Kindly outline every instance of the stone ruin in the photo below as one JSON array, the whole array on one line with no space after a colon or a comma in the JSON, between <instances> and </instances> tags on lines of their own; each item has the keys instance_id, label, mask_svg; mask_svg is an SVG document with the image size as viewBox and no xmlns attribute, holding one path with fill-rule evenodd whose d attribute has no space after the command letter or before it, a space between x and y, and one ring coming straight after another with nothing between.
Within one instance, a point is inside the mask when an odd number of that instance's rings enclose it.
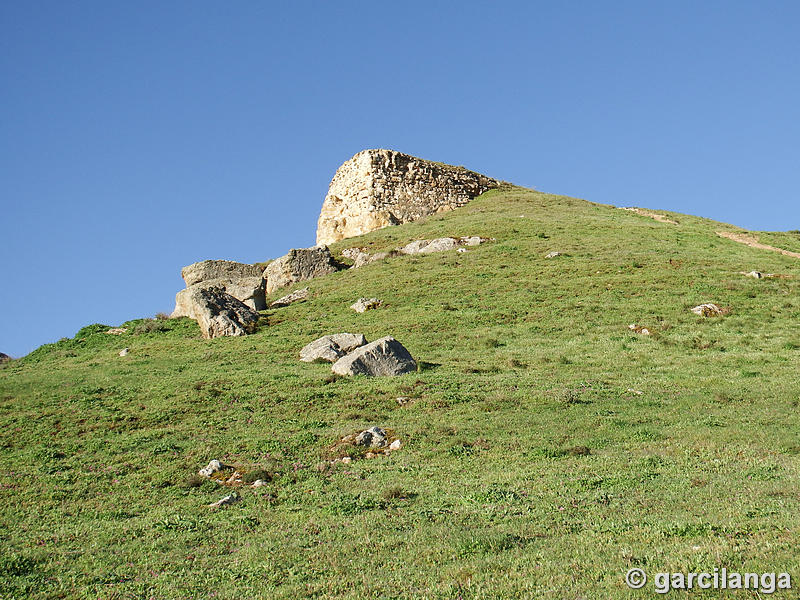
<instances>
[{"instance_id":1,"label":"stone ruin","mask_svg":"<svg viewBox=\"0 0 800 600\"><path fill-rule=\"evenodd\" d=\"M372 149L360 152L340 166L332 180L319 217L317 231L317 244L329 244L388 226L413 221L425 216L458 208L488 190L499 187L499 181L464 168L429 161L391 150Z\"/></svg>"}]
</instances>

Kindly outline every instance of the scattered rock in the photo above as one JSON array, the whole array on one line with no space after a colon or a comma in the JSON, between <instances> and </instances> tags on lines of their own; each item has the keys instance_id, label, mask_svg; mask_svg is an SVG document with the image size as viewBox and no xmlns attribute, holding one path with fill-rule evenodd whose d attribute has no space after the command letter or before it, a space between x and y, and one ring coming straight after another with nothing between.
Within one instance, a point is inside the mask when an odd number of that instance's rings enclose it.
<instances>
[{"instance_id":1,"label":"scattered rock","mask_svg":"<svg viewBox=\"0 0 800 600\"><path fill-rule=\"evenodd\" d=\"M635 333L643 335L651 335L651 332L646 328L642 326L635 324L631 324L627 327Z\"/></svg>"},{"instance_id":2,"label":"scattered rock","mask_svg":"<svg viewBox=\"0 0 800 600\"><path fill-rule=\"evenodd\" d=\"M545 256L545 258L550 259L560 256L561 256L561 253L556 251L552 251Z\"/></svg>"},{"instance_id":3,"label":"scattered rock","mask_svg":"<svg viewBox=\"0 0 800 600\"><path fill-rule=\"evenodd\" d=\"M357 445L373 448L382 448L387 445L387 435L385 431L379 427L376 426L361 432L356 436L355 441Z\"/></svg>"},{"instance_id":4,"label":"scattered rock","mask_svg":"<svg viewBox=\"0 0 800 600\"><path fill-rule=\"evenodd\" d=\"M708 317L714 317L723 315L723 310L715 304L711 303L706 303L695 307L691 309L691 312L701 316Z\"/></svg>"},{"instance_id":5,"label":"scattered rock","mask_svg":"<svg viewBox=\"0 0 800 600\"><path fill-rule=\"evenodd\" d=\"M354 350L334 363L332 367L332 372L341 375L394 376L414 371L417 367L416 363L406 348L391 336L387 336Z\"/></svg>"},{"instance_id":6,"label":"scattered rock","mask_svg":"<svg viewBox=\"0 0 800 600\"><path fill-rule=\"evenodd\" d=\"M403 397L398 397L397 396L396 401L400 406L404 406L411 402L411 398L407 396L401 396Z\"/></svg>"},{"instance_id":7,"label":"scattered rock","mask_svg":"<svg viewBox=\"0 0 800 600\"><path fill-rule=\"evenodd\" d=\"M634 212L642 216L648 217L662 223L676 225L680 224L677 221L670 219L666 216L643 209L636 207L617 207L620 209L628 211Z\"/></svg>"},{"instance_id":8,"label":"scattered rock","mask_svg":"<svg viewBox=\"0 0 800 600\"><path fill-rule=\"evenodd\" d=\"M232 467L225 465L218 460L214 459L209 462L207 466L198 471L199 475L207 477L211 477L215 473L222 470L227 470Z\"/></svg>"},{"instance_id":9,"label":"scattered rock","mask_svg":"<svg viewBox=\"0 0 800 600\"><path fill-rule=\"evenodd\" d=\"M119 356L122 357L127 356L129 353L129 348L126 347L119 352Z\"/></svg>"},{"instance_id":10,"label":"scattered rock","mask_svg":"<svg viewBox=\"0 0 800 600\"><path fill-rule=\"evenodd\" d=\"M253 482L251 487L255 488L267 486L269 484L268 483L261 479L257 479L257 480Z\"/></svg>"},{"instance_id":11,"label":"scattered rock","mask_svg":"<svg viewBox=\"0 0 800 600\"><path fill-rule=\"evenodd\" d=\"M221 508L229 506L235 503L240 501L240 497L236 492L224 497L216 502L208 505L211 508Z\"/></svg>"},{"instance_id":12,"label":"scattered rock","mask_svg":"<svg viewBox=\"0 0 800 600\"><path fill-rule=\"evenodd\" d=\"M206 281L220 279L232 281L248 277L260 277L261 273L258 267L253 265L224 260L207 260L195 263L184 267L181 271L181 275L185 282L187 287Z\"/></svg>"},{"instance_id":13,"label":"scattered rock","mask_svg":"<svg viewBox=\"0 0 800 600\"><path fill-rule=\"evenodd\" d=\"M188 306L191 316L198 321L203 336L207 339L223 336L242 336L254 331L258 322L259 314L234 297L224 292L224 288L216 286L207 288L199 286L192 286L186 290L185 300Z\"/></svg>"},{"instance_id":14,"label":"scattered rock","mask_svg":"<svg viewBox=\"0 0 800 600\"><path fill-rule=\"evenodd\" d=\"M338 271L341 267L334 259L327 246L316 246L311 248L299 249L293 249L286 255L277 259L269 264L263 272L263 276L266 281L266 290L268 294L280 288L289 286L296 283Z\"/></svg>"},{"instance_id":15,"label":"scattered rock","mask_svg":"<svg viewBox=\"0 0 800 600\"><path fill-rule=\"evenodd\" d=\"M756 279L760 279L764 277L764 275L760 272L756 271L752 271L748 273L746 273L746 276L751 277Z\"/></svg>"},{"instance_id":16,"label":"scattered rock","mask_svg":"<svg viewBox=\"0 0 800 600\"><path fill-rule=\"evenodd\" d=\"M347 456L340 458L340 462L341 462L345 464L349 464L352 462L352 458L348 456Z\"/></svg>"},{"instance_id":17,"label":"scattered rock","mask_svg":"<svg viewBox=\"0 0 800 600\"><path fill-rule=\"evenodd\" d=\"M342 255L353 260L354 262L351 268L359 268L370 263L385 259L389 256L390 252L379 252L374 254L370 254L363 248L351 248L342 251Z\"/></svg>"},{"instance_id":18,"label":"scattered rock","mask_svg":"<svg viewBox=\"0 0 800 600\"><path fill-rule=\"evenodd\" d=\"M399 249L399 253L412 255L415 254L423 254L446 251L454 249L458 247L459 243L455 238L447 237L431 240L416 240Z\"/></svg>"},{"instance_id":19,"label":"scattered rock","mask_svg":"<svg viewBox=\"0 0 800 600\"><path fill-rule=\"evenodd\" d=\"M482 238L479 236L469 236L460 238L461 244L468 246L477 246L486 241L486 238Z\"/></svg>"},{"instance_id":20,"label":"scattered rock","mask_svg":"<svg viewBox=\"0 0 800 600\"><path fill-rule=\"evenodd\" d=\"M225 482L226 485L236 485L242 483L243 476L240 472L235 470L233 473Z\"/></svg>"},{"instance_id":21,"label":"scattered rock","mask_svg":"<svg viewBox=\"0 0 800 600\"><path fill-rule=\"evenodd\" d=\"M357 348L367 344L367 340L363 334L339 333L341 334L326 335L310 343L301 349L300 354L300 360L304 362L334 362Z\"/></svg>"},{"instance_id":22,"label":"scattered rock","mask_svg":"<svg viewBox=\"0 0 800 600\"><path fill-rule=\"evenodd\" d=\"M309 293L309 288L307 287L295 291L276 300L269 305L270 308L278 308L285 307L293 303L306 300Z\"/></svg>"},{"instance_id":23,"label":"scattered rock","mask_svg":"<svg viewBox=\"0 0 800 600\"><path fill-rule=\"evenodd\" d=\"M402 446L402 442L398 439L396 439L388 446L389 450L394 451L399 450Z\"/></svg>"},{"instance_id":24,"label":"scattered rock","mask_svg":"<svg viewBox=\"0 0 800 600\"><path fill-rule=\"evenodd\" d=\"M458 248L457 251L459 253L465 253L469 251L465 248Z\"/></svg>"},{"instance_id":25,"label":"scattered rock","mask_svg":"<svg viewBox=\"0 0 800 600\"><path fill-rule=\"evenodd\" d=\"M317 244L328 244L388 226L414 221L425 216L457 208L464 205L487 190L498 187L501 182L463 168L432 162L390 150L371 149L362 151L340 166L332 180L318 220Z\"/></svg>"},{"instance_id":26,"label":"scattered rock","mask_svg":"<svg viewBox=\"0 0 800 600\"><path fill-rule=\"evenodd\" d=\"M112 335L120 335L126 333L128 330L128 328L111 328L104 332L104 333Z\"/></svg>"},{"instance_id":27,"label":"scattered rock","mask_svg":"<svg viewBox=\"0 0 800 600\"><path fill-rule=\"evenodd\" d=\"M372 309L376 309L382 305L382 301L377 298L359 298L350 308L354 310L359 313L363 313L368 310Z\"/></svg>"}]
</instances>

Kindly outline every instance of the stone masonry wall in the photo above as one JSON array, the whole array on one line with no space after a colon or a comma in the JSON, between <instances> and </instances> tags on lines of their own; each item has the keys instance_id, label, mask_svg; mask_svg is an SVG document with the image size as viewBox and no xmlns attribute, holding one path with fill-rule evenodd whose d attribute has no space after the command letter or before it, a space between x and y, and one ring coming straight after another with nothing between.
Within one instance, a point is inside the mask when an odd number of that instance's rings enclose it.
<instances>
[{"instance_id":1,"label":"stone masonry wall","mask_svg":"<svg viewBox=\"0 0 800 600\"><path fill-rule=\"evenodd\" d=\"M461 207L482 193L499 185L498 181L466 169L425 160L390 150L375 149L361 151L341 166L333 177L318 220L317 244L328 244L388 226L416 220L424 216Z\"/></svg>"}]
</instances>

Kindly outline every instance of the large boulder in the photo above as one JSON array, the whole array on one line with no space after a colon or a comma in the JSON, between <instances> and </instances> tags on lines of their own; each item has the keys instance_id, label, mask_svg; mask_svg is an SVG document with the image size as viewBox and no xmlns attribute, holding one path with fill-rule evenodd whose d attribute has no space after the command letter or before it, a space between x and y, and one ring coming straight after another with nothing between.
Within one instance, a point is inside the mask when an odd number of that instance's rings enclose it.
<instances>
[{"instance_id":1,"label":"large boulder","mask_svg":"<svg viewBox=\"0 0 800 600\"><path fill-rule=\"evenodd\" d=\"M362 151L340 166L332 180L318 220L317 244L328 244L388 226L416 220L425 216L461 207L484 192L500 185L498 181L467 169L426 160L386 149L372 149Z\"/></svg>"},{"instance_id":2,"label":"large boulder","mask_svg":"<svg viewBox=\"0 0 800 600\"><path fill-rule=\"evenodd\" d=\"M263 273L263 277L266 281L266 290L268 294L280 288L317 277L335 272L340 269L340 265L336 262L327 246L316 246L311 248L299 249L292 249L288 254L275 260L268 265Z\"/></svg>"},{"instance_id":3,"label":"large boulder","mask_svg":"<svg viewBox=\"0 0 800 600\"><path fill-rule=\"evenodd\" d=\"M332 372L341 375L393 376L415 371L417 367L416 363L406 348L391 336L387 336L369 344L359 347L335 362L332 367Z\"/></svg>"},{"instance_id":4,"label":"large boulder","mask_svg":"<svg viewBox=\"0 0 800 600\"><path fill-rule=\"evenodd\" d=\"M12 359L10 356L4 353L0 352L0 364L11 361Z\"/></svg>"},{"instance_id":5,"label":"large boulder","mask_svg":"<svg viewBox=\"0 0 800 600\"><path fill-rule=\"evenodd\" d=\"M206 287L195 285L186 290L185 300L190 317L198 321L203 336L208 339L223 336L241 336L255 331L259 318L258 313L234 297L226 293L222 287Z\"/></svg>"},{"instance_id":6,"label":"large boulder","mask_svg":"<svg viewBox=\"0 0 800 600\"><path fill-rule=\"evenodd\" d=\"M192 309L194 305L192 298L192 290L199 289L218 288L240 301L255 311L266 309L265 290L265 282L263 278L259 277L243 277L235 280L213 279L199 282L192 285L176 294L176 305L171 317L175 318L185 316L195 318Z\"/></svg>"},{"instance_id":7,"label":"large boulder","mask_svg":"<svg viewBox=\"0 0 800 600\"><path fill-rule=\"evenodd\" d=\"M235 280L247 277L261 277L261 271L257 266L253 265L224 260L206 260L200 262L194 263L185 267L181 270L181 274L185 282L187 287L204 281L220 279L229 280Z\"/></svg>"},{"instance_id":8,"label":"large boulder","mask_svg":"<svg viewBox=\"0 0 800 600\"><path fill-rule=\"evenodd\" d=\"M341 333L340 334L326 335L310 343L301 349L300 354L300 360L306 362L334 362L343 356L359 347L368 344L365 336L361 334Z\"/></svg>"}]
</instances>

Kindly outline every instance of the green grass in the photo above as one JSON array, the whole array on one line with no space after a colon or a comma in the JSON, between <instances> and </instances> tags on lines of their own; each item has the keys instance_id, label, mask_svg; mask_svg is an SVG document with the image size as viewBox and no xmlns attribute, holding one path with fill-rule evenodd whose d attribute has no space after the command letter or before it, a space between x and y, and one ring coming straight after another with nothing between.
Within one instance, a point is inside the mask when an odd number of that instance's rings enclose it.
<instances>
[{"instance_id":1,"label":"green grass","mask_svg":"<svg viewBox=\"0 0 800 600\"><path fill-rule=\"evenodd\" d=\"M252 337L203 340L194 321L179 318L154 328L133 320L128 334L110 337L94 326L0 368L0 598L619 598L652 596L652 589L631 593L622 577L634 565L651 572L700 570L787 571L800 581L797 514L800 507L800 375L800 261L717 237L720 224L681 214L678 227L603 205L518 189L488 192L463 209L335 244L335 253L352 245L387 250L424 237L475 235L496 239L468 252L397 257L309 282L310 301L264 312L264 324ZM298 362L298 349L318 336L343 331L362 332L371 340L391 333L422 363L418 373L395 378L332 379L329 366ZM319 465L340 437L375 424L391 429L405 446L387 457L325 467ZM239 489L242 501L223 511L206 508L231 490L191 477L212 458L272 475L268 487ZM709 301L731 309L723 318L698 318L688 308ZM382 298L383 307L358 315L348 307L360 296ZM738 274L752 269L794 276L790 279L753 280ZM789 248L790 234L759 235L762 241ZM629 332L630 322L650 328L650 338ZM695 589L693 597L722 597ZM397 396L413 399L401 408ZM552 249L563 256L544 259Z\"/></svg>"}]
</instances>

